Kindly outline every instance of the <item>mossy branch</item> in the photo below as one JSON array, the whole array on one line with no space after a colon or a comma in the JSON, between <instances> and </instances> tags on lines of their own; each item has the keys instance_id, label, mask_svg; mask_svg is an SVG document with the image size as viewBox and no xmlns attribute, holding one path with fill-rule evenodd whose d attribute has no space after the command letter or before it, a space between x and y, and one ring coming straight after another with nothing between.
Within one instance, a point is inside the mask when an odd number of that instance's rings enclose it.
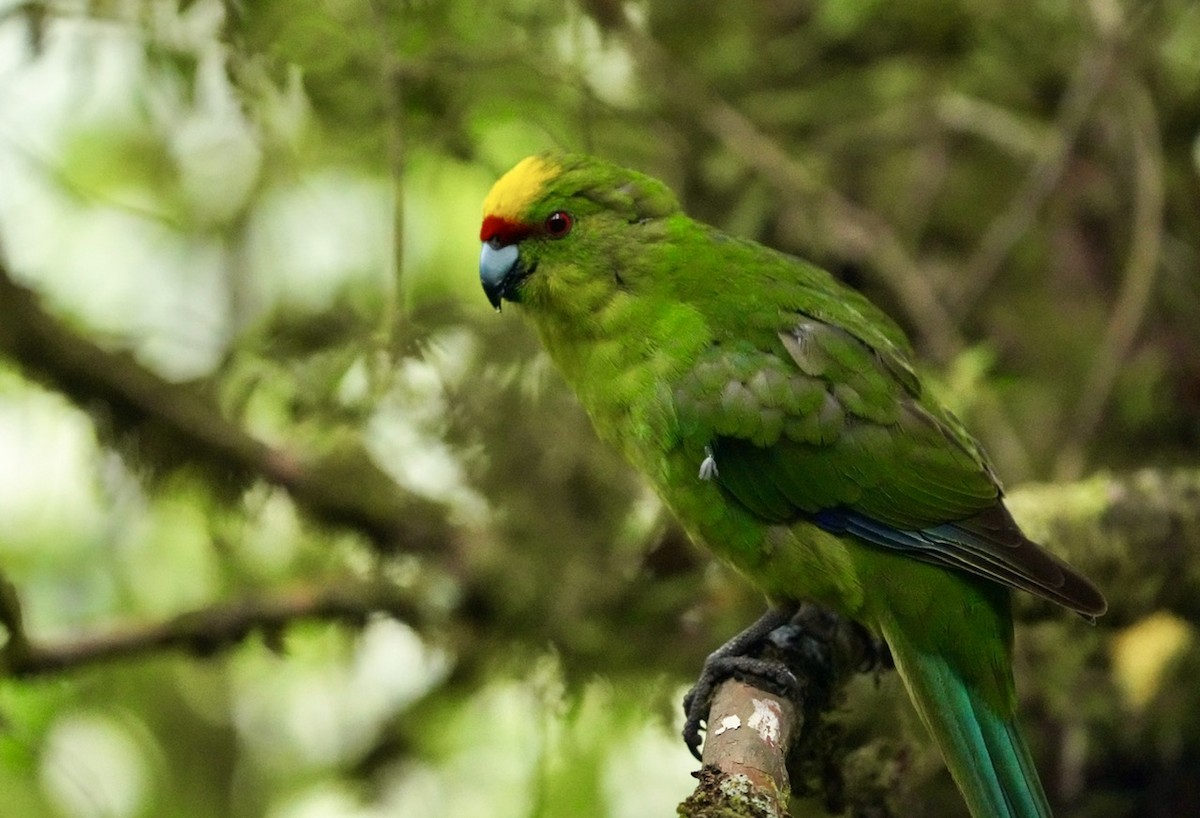
<instances>
[{"instance_id":1,"label":"mossy branch","mask_svg":"<svg viewBox=\"0 0 1200 818\"><path fill-rule=\"evenodd\" d=\"M1146 469L1124 475L1102 473L1078 482L1059 484L1026 484L1008 494L1008 505L1028 536L1043 543L1094 580L1108 598L1110 610L1097 624L1104 628L1119 628L1157 611L1168 611L1194 625L1200 624L1200 470L1183 469L1168 471ZM1018 619L1042 618L1062 615L1056 607L1025 594L1015 594Z\"/></svg>"},{"instance_id":2,"label":"mossy branch","mask_svg":"<svg viewBox=\"0 0 1200 818\"><path fill-rule=\"evenodd\" d=\"M826 750L819 738L822 715L839 703L844 686L857 673L890 663L885 649L860 626L830 614L813 605L803 605L787 627L765 645L757 657L784 663L799 682L792 699L754 685L753 679L728 679L716 689L710 709L697 788L679 807L678 814L684 818L786 818L791 792L788 768Z\"/></svg>"},{"instance_id":3,"label":"mossy branch","mask_svg":"<svg viewBox=\"0 0 1200 818\"><path fill-rule=\"evenodd\" d=\"M23 373L57 391L86 411L101 409L105 420L119 434L136 437L144 450L152 448L151 442L166 446L170 462L200 462L228 473L261 479L286 489L300 508L317 521L350 527L364 534L377 550L428 553L443 549L451 534L442 508L402 492L360 446L349 446L315 459L263 443L225 416L208 396L191 385L170 382L128 356L97 345L44 308L35 292L15 282L0 264L0 355L13 361Z\"/></svg>"},{"instance_id":4,"label":"mossy branch","mask_svg":"<svg viewBox=\"0 0 1200 818\"><path fill-rule=\"evenodd\" d=\"M385 581L344 581L328 585L299 586L283 591L217 603L188 611L160 622L135 623L57 641L30 639L21 626L15 588L6 582L0 589L0 621L10 631L10 639L0 652L0 676L30 676L60 673L89 665L174 650L205 657L234 646L253 634L261 634L268 643L276 642L285 627L303 620L337 621L359 626L374 614L386 614L408 623L420 622L420 611L410 594Z\"/></svg>"}]
</instances>

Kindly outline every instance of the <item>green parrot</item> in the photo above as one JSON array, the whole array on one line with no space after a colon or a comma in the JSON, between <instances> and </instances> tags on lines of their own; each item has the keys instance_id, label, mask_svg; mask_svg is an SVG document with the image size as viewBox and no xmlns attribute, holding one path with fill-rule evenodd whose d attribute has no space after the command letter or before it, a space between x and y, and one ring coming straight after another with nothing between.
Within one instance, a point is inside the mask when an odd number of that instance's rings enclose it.
<instances>
[{"instance_id":1,"label":"green parrot","mask_svg":"<svg viewBox=\"0 0 1200 818\"><path fill-rule=\"evenodd\" d=\"M867 626L887 643L901 678L975 818L1050 816L1050 808L1018 725L1011 662L1011 588L1022 589L1094 619L1107 609L1105 598L1088 579L1023 535L1003 504L1001 486L977 443L928 390L913 367L911 346L895 323L864 297L810 263L689 219L668 187L656 179L588 156L552 153L526 158L496 182L483 204L480 273L486 295L498 310L505 299L518 305L597 428L646 477L695 541L725 560L765 593L776 612L808 599ZM767 616L768 629L787 618Z\"/></svg>"}]
</instances>

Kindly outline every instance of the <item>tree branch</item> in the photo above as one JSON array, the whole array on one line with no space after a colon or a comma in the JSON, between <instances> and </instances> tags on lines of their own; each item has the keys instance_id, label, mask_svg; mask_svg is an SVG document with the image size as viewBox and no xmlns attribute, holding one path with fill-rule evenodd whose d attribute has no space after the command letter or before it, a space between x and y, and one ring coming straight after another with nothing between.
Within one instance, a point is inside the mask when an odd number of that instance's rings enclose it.
<instances>
[{"instance_id":1,"label":"tree branch","mask_svg":"<svg viewBox=\"0 0 1200 818\"><path fill-rule=\"evenodd\" d=\"M1165 471L1147 469L1124 475L1100 474L1076 483L1024 485L1008 494L1008 505L1025 532L1093 579L1107 596L1111 610L1097 624L1105 628L1120 628L1158 611L1167 611L1195 625L1200 625L1200 479L1200 469ZM1062 617L1061 608L1020 592L1014 595L1017 618L1026 620Z\"/></svg>"},{"instance_id":2,"label":"tree branch","mask_svg":"<svg viewBox=\"0 0 1200 818\"><path fill-rule=\"evenodd\" d=\"M284 488L304 511L320 522L349 526L367 536L379 551L391 552L401 546L411 552L434 553L443 550L452 533L439 506L413 497L400 490L361 447L344 448L318 459L308 460L284 449L268 446L225 417L210 398L197 389L166 380L126 355L103 349L45 310L35 292L15 282L0 262L0 355L9 358L29 377L54 388L85 411L101 406L107 419L117 432L136 434L141 444L149 439L168 442L170 462L203 462L237 474L248 474Z\"/></svg>"},{"instance_id":3,"label":"tree branch","mask_svg":"<svg viewBox=\"0 0 1200 818\"><path fill-rule=\"evenodd\" d=\"M682 818L786 818L791 791L788 768L811 751L824 751L813 747L822 715L836 704L845 685L855 674L881 665L887 651L860 626L811 605L803 605L790 623L774 635L757 657L784 663L800 683L795 701L755 686L752 680L729 679L718 687L709 710L698 788L678 808Z\"/></svg>"},{"instance_id":4,"label":"tree branch","mask_svg":"<svg viewBox=\"0 0 1200 818\"><path fill-rule=\"evenodd\" d=\"M405 622L419 622L421 614L410 595L385 582L352 581L326 586L304 586L266 596L255 596L211 605L186 612L161 622L130 624L106 631L53 642L32 641L22 627L15 589L2 579L0 618L9 631L9 641L0 652L0 675L27 676L51 674L95 664L171 650L204 656L232 647L254 633L262 633L270 640L288 625L304 620L334 621L360 624L373 614L383 613Z\"/></svg>"}]
</instances>

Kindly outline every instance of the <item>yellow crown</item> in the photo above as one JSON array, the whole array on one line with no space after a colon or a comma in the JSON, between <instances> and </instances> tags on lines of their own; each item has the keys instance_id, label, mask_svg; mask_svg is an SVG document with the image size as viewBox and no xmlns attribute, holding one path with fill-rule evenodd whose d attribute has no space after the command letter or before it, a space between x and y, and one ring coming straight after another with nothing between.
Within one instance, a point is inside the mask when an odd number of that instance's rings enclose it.
<instances>
[{"instance_id":1,"label":"yellow crown","mask_svg":"<svg viewBox=\"0 0 1200 818\"><path fill-rule=\"evenodd\" d=\"M483 205L483 217L494 217L515 223L519 222L531 204L539 198L547 182L562 171L557 165L541 156L530 156L521 161L497 181L485 199Z\"/></svg>"}]
</instances>

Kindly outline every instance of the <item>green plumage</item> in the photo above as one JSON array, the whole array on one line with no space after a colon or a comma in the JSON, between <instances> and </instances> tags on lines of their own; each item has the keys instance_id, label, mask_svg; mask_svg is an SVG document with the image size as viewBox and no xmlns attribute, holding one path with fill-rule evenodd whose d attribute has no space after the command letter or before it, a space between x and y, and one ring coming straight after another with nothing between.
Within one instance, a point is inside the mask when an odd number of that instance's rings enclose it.
<instances>
[{"instance_id":1,"label":"green plumage","mask_svg":"<svg viewBox=\"0 0 1200 818\"><path fill-rule=\"evenodd\" d=\"M1091 617L1104 611L1103 597L1085 578L1023 536L1003 506L1001 490L977 443L929 393L912 367L910 346L894 323L862 296L810 264L695 222L682 213L673 195L657 180L586 157L554 155L539 160L552 170L505 234L487 235L481 269L486 285L518 303L604 438L614 443L646 475L695 540L725 559L776 601L812 599L867 624L887 640L919 713L934 734L975 818L1048 815L1050 810L1014 721L1009 587L1031 591ZM555 237L542 226L554 213L570 214L570 233ZM700 473L710 455L716 472Z\"/></svg>"}]
</instances>

